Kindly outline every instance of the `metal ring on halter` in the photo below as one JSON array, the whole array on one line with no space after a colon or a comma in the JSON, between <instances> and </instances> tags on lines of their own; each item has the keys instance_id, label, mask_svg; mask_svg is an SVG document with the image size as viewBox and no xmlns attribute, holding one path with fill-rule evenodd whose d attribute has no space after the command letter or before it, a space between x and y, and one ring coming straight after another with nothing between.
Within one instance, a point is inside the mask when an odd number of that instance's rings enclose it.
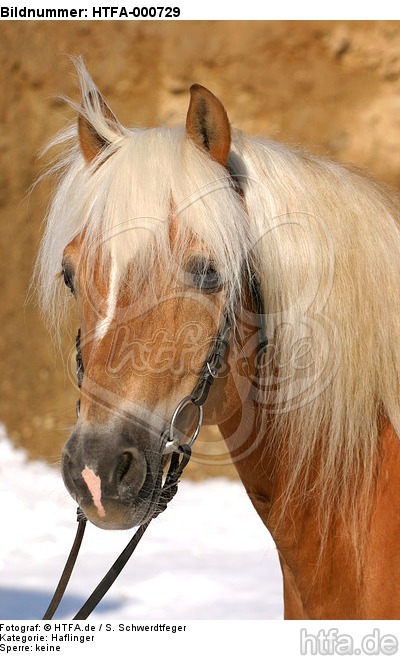
<instances>
[{"instance_id":1,"label":"metal ring on halter","mask_svg":"<svg viewBox=\"0 0 400 656\"><path fill-rule=\"evenodd\" d=\"M182 399L177 406L172 416L169 429L167 441L164 448L164 453L169 454L176 450L180 443L176 436L174 434L174 425L179 414L182 410L189 402L193 402L196 397L192 394ZM192 437L188 443L188 446L192 446L198 435L203 422L203 407L194 405L198 410L198 417L197 424Z\"/></svg>"}]
</instances>

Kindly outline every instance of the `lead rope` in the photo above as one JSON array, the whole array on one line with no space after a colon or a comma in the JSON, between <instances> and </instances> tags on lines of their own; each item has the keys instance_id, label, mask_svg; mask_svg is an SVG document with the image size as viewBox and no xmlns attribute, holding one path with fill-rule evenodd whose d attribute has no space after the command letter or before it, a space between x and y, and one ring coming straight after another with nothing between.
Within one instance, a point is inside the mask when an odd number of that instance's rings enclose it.
<instances>
[{"instance_id":1,"label":"lead rope","mask_svg":"<svg viewBox=\"0 0 400 656\"><path fill-rule=\"evenodd\" d=\"M191 456L191 446L187 444L173 445L174 449L172 453L170 464L157 506L157 510L148 521L139 527L131 540L85 603L78 612L73 619L86 619L98 604L112 585L128 561L152 520L167 508L168 504L177 492L179 479ZM227 320L225 316L222 330L218 335L211 353L204 366L198 382L190 399L201 409L207 398L209 390L221 367L225 352L229 333ZM52 619L63 597L72 573L80 548L85 530L87 520L79 507L77 511L78 526L74 542L54 595L43 618L45 620ZM81 333L79 328L76 340L77 387L81 388L84 372L80 342ZM164 446L168 440L168 431L162 435ZM201 423L202 411L195 434L197 436ZM78 399L76 407L77 415L79 416L80 404ZM173 424L176 418L176 412L174 418ZM172 437L172 427L170 432Z\"/></svg>"},{"instance_id":2,"label":"lead rope","mask_svg":"<svg viewBox=\"0 0 400 656\"><path fill-rule=\"evenodd\" d=\"M149 520L139 527L133 537L98 585L85 603L73 618L75 620L87 619L117 578L133 553L148 527L151 521L167 508L168 504L177 492L179 479L191 456L191 446L200 429L202 417L202 407L206 401L211 387L218 374L224 360L227 347L229 342L230 326L229 318L225 314L222 326L217 336L210 354L203 368L198 381L191 395L183 400L185 402L190 401L199 408L199 420L195 435L189 444L174 445L173 425L177 415L176 410L171 424L171 429L163 434L163 441L166 446L170 441L176 450L172 452L170 466L161 493L156 511ZM76 561L82 541L87 521L82 511L78 507L77 512L78 527L75 538L65 566L52 599L42 620L52 619L61 601L66 589ZM257 314L259 335L257 361L258 367L260 357L268 345L265 322L264 310L260 285L253 275L250 281L250 292L255 302ZM80 343L80 328L76 338L76 358L78 387L81 388L84 371ZM76 408L78 417L80 410L80 403L78 399ZM183 407L182 402L178 406L177 410Z\"/></svg>"},{"instance_id":3,"label":"lead rope","mask_svg":"<svg viewBox=\"0 0 400 656\"><path fill-rule=\"evenodd\" d=\"M47 620L52 619L63 597L69 581L76 562L85 532L87 520L82 510L78 507L77 510L77 517L78 525L74 541L59 581L49 605L42 619ZM76 346L76 376L79 390L82 384L84 370L80 344L81 332L79 327L75 342ZM79 418L80 412L80 402L78 398L76 405L76 413Z\"/></svg>"},{"instance_id":4,"label":"lead rope","mask_svg":"<svg viewBox=\"0 0 400 656\"><path fill-rule=\"evenodd\" d=\"M156 511L149 520L139 527L130 541L84 604L73 618L75 620L87 619L110 588L123 569L139 543L151 521L166 509L169 502L176 494L180 477L191 456L191 448L184 443L172 454L170 466L164 483ZM82 511L78 508L77 513L78 527L73 545L53 597L42 619L47 620L52 619L63 597L74 567L82 541L87 521Z\"/></svg>"},{"instance_id":5,"label":"lead rope","mask_svg":"<svg viewBox=\"0 0 400 656\"><path fill-rule=\"evenodd\" d=\"M56 589L49 605L42 619L45 620L52 619L60 603L65 591L72 573L78 555L85 531L87 521L80 508L77 508L77 516L78 526L75 538L69 555L63 571Z\"/></svg>"},{"instance_id":6,"label":"lead rope","mask_svg":"<svg viewBox=\"0 0 400 656\"><path fill-rule=\"evenodd\" d=\"M150 519L139 527L133 537L88 599L78 612L73 618L75 620L87 619L91 613L96 607L119 575L133 553L144 534L150 523L153 519L166 509L169 502L177 492L179 479L184 469L190 460L191 450L189 446L184 444L179 447L178 452L172 454L170 466L161 494L157 510Z\"/></svg>"}]
</instances>

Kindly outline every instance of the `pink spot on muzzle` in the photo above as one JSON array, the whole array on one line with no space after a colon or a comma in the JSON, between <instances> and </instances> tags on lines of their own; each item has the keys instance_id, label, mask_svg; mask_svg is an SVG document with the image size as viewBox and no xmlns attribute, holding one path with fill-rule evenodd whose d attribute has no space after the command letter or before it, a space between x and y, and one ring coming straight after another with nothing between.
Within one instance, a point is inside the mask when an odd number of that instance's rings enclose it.
<instances>
[{"instance_id":1,"label":"pink spot on muzzle","mask_svg":"<svg viewBox=\"0 0 400 656\"><path fill-rule=\"evenodd\" d=\"M84 480L90 492L92 497L93 503L100 517L104 517L106 513L103 506L101 502L101 481L100 477L95 474L91 469L86 466L81 473Z\"/></svg>"}]
</instances>

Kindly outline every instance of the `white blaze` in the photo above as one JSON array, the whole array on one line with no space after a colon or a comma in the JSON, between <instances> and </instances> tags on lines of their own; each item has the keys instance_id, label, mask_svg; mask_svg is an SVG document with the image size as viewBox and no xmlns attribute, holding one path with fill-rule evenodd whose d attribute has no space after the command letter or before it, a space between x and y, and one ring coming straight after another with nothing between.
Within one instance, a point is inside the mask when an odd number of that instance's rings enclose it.
<instances>
[{"instance_id":1,"label":"white blaze","mask_svg":"<svg viewBox=\"0 0 400 656\"><path fill-rule=\"evenodd\" d=\"M115 313L118 295L119 285L118 286L119 278L117 274L117 268L114 264L111 269L107 302L107 309L106 316L101 319L97 324L95 332L95 339L101 339L105 336L112 321Z\"/></svg>"},{"instance_id":2,"label":"white blaze","mask_svg":"<svg viewBox=\"0 0 400 656\"><path fill-rule=\"evenodd\" d=\"M89 467L85 466L84 470L81 472L84 480L91 494L94 506L95 506L100 517L104 517L106 513L102 504L101 499L101 481L100 477L95 474Z\"/></svg>"}]
</instances>

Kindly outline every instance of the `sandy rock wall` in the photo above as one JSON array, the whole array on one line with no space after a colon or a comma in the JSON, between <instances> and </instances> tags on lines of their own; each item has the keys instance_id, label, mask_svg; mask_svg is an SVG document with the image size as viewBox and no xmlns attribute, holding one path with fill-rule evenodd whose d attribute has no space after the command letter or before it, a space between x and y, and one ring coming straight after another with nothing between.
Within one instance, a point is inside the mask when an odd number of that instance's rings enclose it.
<instances>
[{"instance_id":1,"label":"sandy rock wall","mask_svg":"<svg viewBox=\"0 0 400 656\"><path fill-rule=\"evenodd\" d=\"M306 147L319 154L327 155L365 167L395 187L400 186L400 24L396 22L154 22L32 22L2 22L0 45L2 92L0 96L0 262L1 318L0 345L0 418L15 441L28 449L32 456L56 461L74 419L75 390L66 373L66 359L71 348L75 323L62 345L62 356L52 344L33 300L27 294L41 231L41 224L50 188L49 182L43 182L28 195L29 189L49 159L38 160L38 153L54 133L72 119L71 111L56 95L63 94L78 100L76 75L66 55L84 55L89 70L121 121L126 124L144 126L184 121L188 100L188 87L195 81L209 87L224 103L234 127ZM209 468L211 473L227 471L227 468Z\"/></svg>"}]
</instances>

